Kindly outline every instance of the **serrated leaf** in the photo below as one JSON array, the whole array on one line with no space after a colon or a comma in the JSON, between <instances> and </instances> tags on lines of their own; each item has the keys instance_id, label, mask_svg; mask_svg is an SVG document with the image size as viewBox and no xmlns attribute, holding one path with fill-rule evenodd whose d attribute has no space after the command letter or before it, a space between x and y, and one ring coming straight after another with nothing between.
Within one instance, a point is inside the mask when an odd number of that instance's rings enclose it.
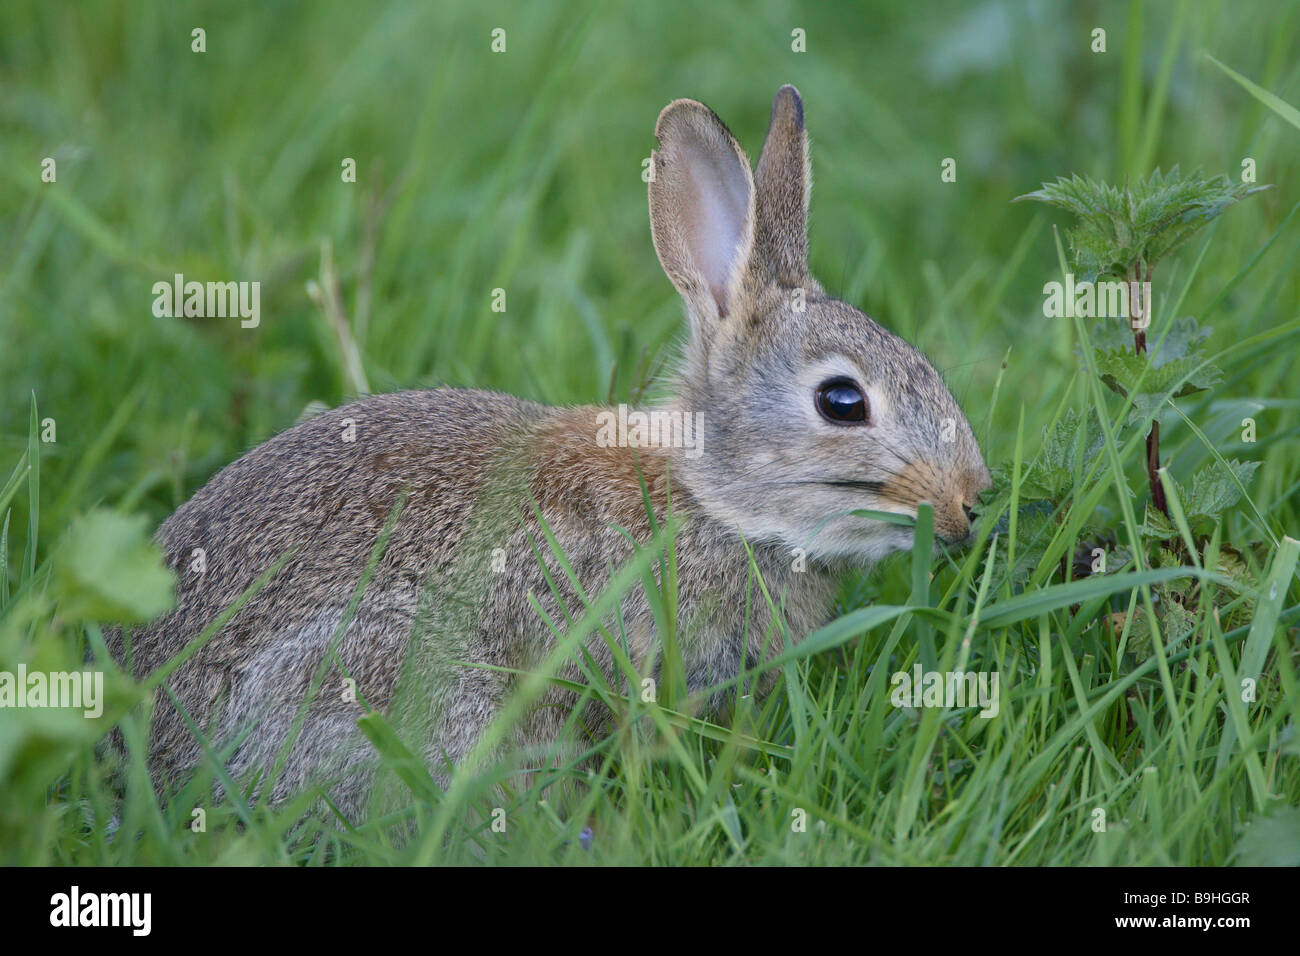
<instances>
[{"instance_id":1,"label":"serrated leaf","mask_svg":"<svg viewBox=\"0 0 1300 956\"><path fill-rule=\"evenodd\" d=\"M1157 369L1176 359L1197 356L1212 331L1211 327L1201 328L1195 319L1189 316L1174 321L1166 332L1153 336L1149 332L1147 360ZM1134 354L1134 335L1127 318L1120 317L1101 317L1090 331L1090 337L1095 353L1114 351ZM1075 350L1081 368L1086 368L1080 343Z\"/></svg>"},{"instance_id":2,"label":"serrated leaf","mask_svg":"<svg viewBox=\"0 0 1300 956\"><path fill-rule=\"evenodd\" d=\"M1094 351L1122 351L1126 349L1132 351L1134 347L1134 337L1128 319L1121 317L1101 317L1090 331L1089 335ZM1081 341L1076 347L1076 356L1080 359L1080 368L1086 368Z\"/></svg>"},{"instance_id":3,"label":"serrated leaf","mask_svg":"<svg viewBox=\"0 0 1300 956\"><path fill-rule=\"evenodd\" d=\"M1253 590L1257 585L1256 576L1238 551L1231 546L1221 544L1218 557L1217 571L1232 580L1231 590L1238 594L1247 589ZM1252 620L1253 602L1248 602L1234 613L1245 612L1243 624ZM1237 625L1228 623L1233 619L1224 618L1225 630Z\"/></svg>"},{"instance_id":4,"label":"serrated leaf","mask_svg":"<svg viewBox=\"0 0 1300 956\"><path fill-rule=\"evenodd\" d=\"M1077 273L1088 279L1103 277L1128 277L1138 265L1148 269L1181 245L1208 222L1245 197L1268 187L1235 182L1224 176L1204 180L1196 173L1182 177L1177 166L1164 175L1159 170L1122 188L1076 175L1045 184L1038 190L1021 196L1016 200L1036 200L1068 210L1080 218L1077 226L1066 233Z\"/></svg>"},{"instance_id":5,"label":"serrated leaf","mask_svg":"<svg viewBox=\"0 0 1300 956\"><path fill-rule=\"evenodd\" d=\"M1183 498L1184 507L1190 519L1203 518L1216 518L1225 510L1236 504L1242 497L1241 486L1245 486L1252 478L1260 462L1241 462L1234 459L1225 462L1215 461L1201 469L1192 476L1191 489Z\"/></svg>"},{"instance_id":6,"label":"serrated leaf","mask_svg":"<svg viewBox=\"0 0 1300 956\"><path fill-rule=\"evenodd\" d=\"M1052 517L1055 508L1044 502L1037 501L1019 506L1017 515L1014 567L1007 564L1008 548L1000 547L995 559L994 574L997 578L1007 577L1014 584L1019 585L1027 581L1037 566L1046 547L1055 533L1056 524ZM1003 534L1009 533L1009 523L1004 515L998 529Z\"/></svg>"},{"instance_id":7,"label":"serrated leaf","mask_svg":"<svg viewBox=\"0 0 1300 956\"><path fill-rule=\"evenodd\" d=\"M1179 533L1173 524L1159 509L1149 505L1146 509L1141 531L1144 536L1165 540L1172 540L1179 537Z\"/></svg>"},{"instance_id":8,"label":"serrated leaf","mask_svg":"<svg viewBox=\"0 0 1300 956\"><path fill-rule=\"evenodd\" d=\"M1175 360L1197 357L1201 346L1209 337L1212 331L1212 327L1201 328L1195 318L1189 316L1175 320L1162 336L1149 337L1148 345L1151 364L1156 368L1160 368Z\"/></svg>"},{"instance_id":9,"label":"serrated leaf","mask_svg":"<svg viewBox=\"0 0 1300 956\"><path fill-rule=\"evenodd\" d=\"M1205 523L1216 521L1223 512L1237 503L1242 497L1241 487L1248 483L1259 466L1259 462L1240 462L1234 459L1223 463L1215 461L1201 469L1193 475L1190 489L1175 480L1173 484L1188 521L1195 531L1204 531ZM1147 507L1141 532L1149 537L1167 540L1177 539L1180 535L1173 523L1154 507ZM1239 574L1230 577L1240 578Z\"/></svg>"},{"instance_id":10,"label":"serrated leaf","mask_svg":"<svg viewBox=\"0 0 1300 956\"><path fill-rule=\"evenodd\" d=\"M1094 356L1099 376L1108 387L1125 397L1132 394L1135 411L1144 417L1159 406L1171 389L1175 389L1169 397L1178 398L1211 388L1222 379L1222 372L1212 364L1201 367L1202 360L1195 356L1167 359L1160 365L1149 363L1146 357L1122 350L1096 350Z\"/></svg>"},{"instance_id":11,"label":"serrated leaf","mask_svg":"<svg viewBox=\"0 0 1300 956\"><path fill-rule=\"evenodd\" d=\"M1053 428L1044 431L1042 449L1038 458L1022 478L1021 495L1024 500L1058 501L1073 485L1074 478L1085 464L1099 453L1104 441L1103 434L1092 416L1081 418L1072 407L1067 410Z\"/></svg>"}]
</instances>

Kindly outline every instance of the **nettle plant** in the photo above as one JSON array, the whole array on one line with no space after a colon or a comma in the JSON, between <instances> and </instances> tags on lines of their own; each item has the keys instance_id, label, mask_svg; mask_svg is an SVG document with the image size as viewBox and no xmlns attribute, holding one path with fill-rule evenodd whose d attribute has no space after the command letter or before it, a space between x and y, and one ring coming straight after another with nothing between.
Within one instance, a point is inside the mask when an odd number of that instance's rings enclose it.
<instances>
[{"instance_id":1,"label":"nettle plant","mask_svg":"<svg viewBox=\"0 0 1300 956\"><path fill-rule=\"evenodd\" d=\"M1068 299L1065 312L1079 320L1081 370L1124 398L1129 411L1126 428L1147 427L1145 469L1151 493L1135 540L1140 556L1117 544L1113 529L1085 526L1071 567L1075 577L1110 570L1134 560L1155 567L1194 563L1214 537L1220 571L1242 584L1247 569L1239 551L1216 540L1220 515L1241 499L1258 463L1216 458L1182 485L1161 469L1159 411L1176 399L1213 388L1223 376L1208 360L1205 344L1210 332L1190 316L1152 325L1152 278L1156 265L1229 207L1264 187L1179 173L1176 167L1119 187L1074 175L1017 198L1046 203L1075 213L1077 223L1065 233L1074 272L1069 272L1058 240ZM1041 454L1018 481L1017 557L1011 576L1025 578L1045 551L1043 530L1066 519L1076 478L1102 458L1106 435L1098 416L1068 409L1045 434ZM1159 586L1162 623L1186 633L1190 608L1196 605L1195 579ZM998 485L1009 490L1012 475L995 476ZM1113 438L1118 449L1123 428ZM1085 329L1083 318L1096 320Z\"/></svg>"}]
</instances>

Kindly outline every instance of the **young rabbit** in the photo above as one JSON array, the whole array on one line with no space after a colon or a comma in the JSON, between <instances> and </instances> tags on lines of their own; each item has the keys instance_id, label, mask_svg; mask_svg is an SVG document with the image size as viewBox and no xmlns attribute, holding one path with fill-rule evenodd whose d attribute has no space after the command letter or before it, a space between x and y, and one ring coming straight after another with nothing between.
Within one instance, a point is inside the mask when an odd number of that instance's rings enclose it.
<instances>
[{"instance_id":1,"label":"young rabbit","mask_svg":"<svg viewBox=\"0 0 1300 956\"><path fill-rule=\"evenodd\" d=\"M851 306L829 297L808 273L809 156L800 94L789 85L778 91L756 173L723 122L699 101L675 100L658 117L649 200L651 231L658 259L688 308L690 332L671 398L657 410L699 425L690 447L620 446L607 409L550 408L494 392L445 388L369 397L303 422L252 450L219 473L161 525L157 537L179 579L177 609L130 636L129 659L142 676L176 655L284 554L284 567L169 679L183 716L165 693L157 699L149 756L157 783L182 777L202 758L188 720L207 734L234 777L274 766L318 671L323 679L268 797L276 801L315 781L328 782L331 799L348 815L362 812L374 778L375 750L357 729L364 702L399 724L441 782L472 749L517 680L503 669L528 670L554 648L554 633L528 600L533 596L553 623L581 617L583 604L546 539L539 512L590 599L653 533L645 496L659 521L670 511L683 523L676 544L679 641L691 692L723 682L782 649L775 605L796 642L828 619L836 573L911 546L910 529L847 514L855 508L914 514L920 501L933 504L938 536L955 543L970 536L970 507L991 480L971 428L938 374L918 351ZM643 675L656 675L660 646L647 593L631 588L607 622ZM507 744L545 753L568 720L577 695L554 688L522 716ZM399 516L332 656L327 655L391 513ZM585 648L618 688L624 687L605 639L593 633ZM753 579L747 542L771 602ZM126 659L123 635L113 636L114 653ZM581 680L572 663L559 676Z\"/></svg>"}]
</instances>

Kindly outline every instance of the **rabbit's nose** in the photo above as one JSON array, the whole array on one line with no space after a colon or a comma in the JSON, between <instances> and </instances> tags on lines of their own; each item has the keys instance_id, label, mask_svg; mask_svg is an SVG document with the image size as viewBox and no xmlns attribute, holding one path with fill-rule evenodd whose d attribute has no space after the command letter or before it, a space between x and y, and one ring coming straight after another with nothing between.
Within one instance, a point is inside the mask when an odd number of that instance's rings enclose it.
<instances>
[{"instance_id":1,"label":"rabbit's nose","mask_svg":"<svg viewBox=\"0 0 1300 956\"><path fill-rule=\"evenodd\" d=\"M961 509L971 529L973 529L977 518L972 508L979 506L981 494L993 486L992 478L985 466L979 473L974 473L969 476L961 505Z\"/></svg>"},{"instance_id":2,"label":"rabbit's nose","mask_svg":"<svg viewBox=\"0 0 1300 956\"><path fill-rule=\"evenodd\" d=\"M935 521L935 531L938 537L949 544L961 544L969 539L973 525L973 515L970 508L959 500L951 500L946 507L936 508Z\"/></svg>"},{"instance_id":3,"label":"rabbit's nose","mask_svg":"<svg viewBox=\"0 0 1300 956\"><path fill-rule=\"evenodd\" d=\"M960 505L960 511L965 520L961 524L962 533L959 540L968 540L972 533L975 521L975 517L971 507L963 501Z\"/></svg>"}]
</instances>

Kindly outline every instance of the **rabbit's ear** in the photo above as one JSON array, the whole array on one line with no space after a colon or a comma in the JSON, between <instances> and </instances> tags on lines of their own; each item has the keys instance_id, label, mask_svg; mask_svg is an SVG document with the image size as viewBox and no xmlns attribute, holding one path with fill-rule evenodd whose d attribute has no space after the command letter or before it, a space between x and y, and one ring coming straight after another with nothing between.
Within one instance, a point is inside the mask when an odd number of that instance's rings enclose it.
<instances>
[{"instance_id":1,"label":"rabbit's ear","mask_svg":"<svg viewBox=\"0 0 1300 956\"><path fill-rule=\"evenodd\" d=\"M698 331L711 332L710 326L735 310L751 254L754 229L754 187L748 159L720 119L703 104L682 98L671 103L659 115L655 132L661 148L652 154L652 177L648 186L652 239L662 267L689 306Z\"/></svg>"},{"instance_id":2,"label":"rabbit's ear","mask_svg":"<svg viewBox=\"0 0 1300 956\"><path fill-rule=\"evenodd\" d=\"M803 285L808 279L808 209L811 187L811 171L802 100L795 86L785 85L777 93L772 106L770 125L755 175L756 191L755 258L779 282L788 286Z\"/></svg>"}]
</instances>

